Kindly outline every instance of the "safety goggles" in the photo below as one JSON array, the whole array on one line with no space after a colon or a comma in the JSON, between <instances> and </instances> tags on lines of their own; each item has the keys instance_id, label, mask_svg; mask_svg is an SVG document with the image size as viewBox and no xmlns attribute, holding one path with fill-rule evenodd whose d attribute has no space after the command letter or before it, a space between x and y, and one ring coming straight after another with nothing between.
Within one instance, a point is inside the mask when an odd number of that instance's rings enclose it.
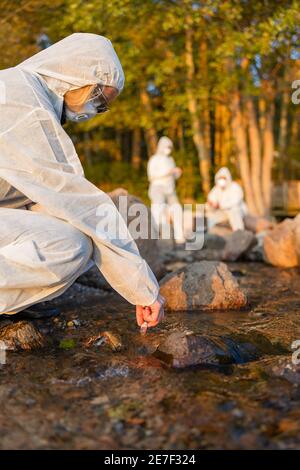
<instances>
[{"instance_id":1,"label":"safety goggles","mask_svg":"<svg viewBox=\"0 0 300 470\"><path fill-rule=\"evenodd\" d=\"M93 104L97 111L97 114L102 114L108 111L109 111L109 104L107 99L103 92L103 85L96 85L93 90L87 102L89 102Z\"/></svg>"}]
</instances>

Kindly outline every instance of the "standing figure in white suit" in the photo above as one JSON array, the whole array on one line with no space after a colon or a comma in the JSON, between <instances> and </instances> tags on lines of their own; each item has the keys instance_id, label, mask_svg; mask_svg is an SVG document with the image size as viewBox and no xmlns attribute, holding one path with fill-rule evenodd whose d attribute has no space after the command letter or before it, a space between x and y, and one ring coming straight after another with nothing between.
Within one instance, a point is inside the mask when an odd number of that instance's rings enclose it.
<instances>
[{"instance_id":1,"label":"standing figure in white suit","mask_svg":"<svg viewBox=\"0 0 300 470\"><path fill-rule=\"evenodd\" d=\"M248 211L244 199L244 195L241 186L236 182L232 181L231 174L227 167L223 167L215 174L215 185L208 195L206 212L207 220L207 225L208 231L216 224L228 221L233 231L244 229L244 217Z\"/></svg>"},{"instance_id":2,"label":"standing figure in white suit","mask_svg":"<svg viewBox=\"0 0 300 470\"><path fill-rule=\"evenodd\" d=\"M168 215L170 215L173 222L175 242L180 244L185 242L183 227L183 216L182 207L179 202L176 192L176 180L182 175L182 170L176 166L175 162L171 154L173 147L173 143L169 138L164 136L159 139L156 153L149 159L147 171L150 184L149 189L149 195L151 202L151 209L152 215L157 227L168 225Z\"/></svg>"},{"instance_id":3,"label":"standing figure in white suit","mask_svg":"<svg viewBox=\"0 0 300 470\"><path fill-rule=\"evenodd\" d=\"M93 264L97 266L112 287L131 303L135 305L138 324L156 325L163 317L163 300L160 296L157 280L146 262L141 257L124 221L109 197L85 178L81 164L72 142L62 127L64 119L80 122L107 111L111 101L120 93L124 85L124 74L118 58L109 39L93 34L78 33L70 36L40 52L14 68L0 71L1 112L0 129L0 314L13 314L28 309L44 300L49 300L61 294L84 272ZM116 226L116 219L123 235L119 237L103 228Z\"/></svg>"}]
</instances>

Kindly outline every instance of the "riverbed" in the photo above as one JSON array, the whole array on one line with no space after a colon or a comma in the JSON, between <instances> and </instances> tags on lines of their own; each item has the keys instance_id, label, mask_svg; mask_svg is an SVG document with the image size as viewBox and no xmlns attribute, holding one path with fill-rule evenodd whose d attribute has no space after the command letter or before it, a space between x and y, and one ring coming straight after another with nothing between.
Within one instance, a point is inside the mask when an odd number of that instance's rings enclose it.
<instances>
[{"instance_id":1,"label":"riverbed","mask_svg":"<svg viewBox=\"0 0 300 470\"><path fill-rule=\"evenodd\" d=\"M300 447L300 371L292 362L292 343L300 338L300 274L296 269L282 270L259 263L233 263L228 265L249 297L249 307L242 311L168 313L163 324L142 337L135 322L134 309L115 294L76 284L64 296L52 303L62 308L62 314L54 319L33 321L48 340L45 348L30 352L7 353L6 364L0 366L1 415L0 419L1 449L251 449L292 449ZM214 337L245 338L263 351L258 359L247 362L215 366L207 365L177 369L155 356L155 351L164 338L174 331L184 329ZM87 339L107 330L121 339L121 350L114 351L109 343L99 341L87 348Z\"/></svg>"}]
</instances>

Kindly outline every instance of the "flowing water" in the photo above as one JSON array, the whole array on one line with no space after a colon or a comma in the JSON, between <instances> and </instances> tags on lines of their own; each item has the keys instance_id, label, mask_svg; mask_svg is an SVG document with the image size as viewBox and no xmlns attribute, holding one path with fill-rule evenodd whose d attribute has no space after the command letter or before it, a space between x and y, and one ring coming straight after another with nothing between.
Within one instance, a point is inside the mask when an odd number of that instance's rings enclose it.
<instances>
[{"instance_id":1,"label":"flowing water","mask_svg":"<svg viewBox=\"0 0 300 470\"><path fill-rule=\"evenodd\" d=\"M93 289L74 289L57 301L64 313L57 319L35 321L35 325L47 336L47 346L40 351L15 353L8 352L6 365L0 365L0 390L1 406L0 429L2 449L183 449L249 449L298 448L300 444L300 373L292 364L292 342L300 338L300 273L296 270L282 270L255 263L236 263L229 266L247 292L250 300L249 309L237 312L181 312L168 314L163 324L145 336L140 335L135 321L133 308L114 294L102 294ZM241 341L254 345L260 353L259 358L243 363L174 369L153 355L158 344L173 331L186 329L213 337L231 339L237 344ZM109 331L121 337L122 349L114 352L107 342L99 341L90 347L86 347L86 340L104 331ZM68 324L73 318L75 325Z\"/></svg>"}]
</instances>

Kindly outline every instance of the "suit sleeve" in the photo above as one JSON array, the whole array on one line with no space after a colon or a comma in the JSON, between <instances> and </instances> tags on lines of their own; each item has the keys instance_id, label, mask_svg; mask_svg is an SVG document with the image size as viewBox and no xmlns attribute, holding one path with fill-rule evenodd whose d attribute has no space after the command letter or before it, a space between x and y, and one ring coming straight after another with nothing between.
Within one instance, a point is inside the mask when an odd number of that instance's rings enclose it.
<instances>
[{"instance_id":1,"label":"suit sleeve","mask_svg":"<svg viewBox=\"0 0 300 470\"><path fill-rule=\"evenodd\" d=\"M125 222L108 195L89 182L84 176L81 165L72 142L56 119L46 109L36 108L23 120L0 136L0 176L34 202L44 207L49 214L68 222L92 239L94 247L94 261L110 285L129 302L138 305L150 305L156 300L159 289L157 281L146 261L141 258L137 247L128 230Z\"/></svg>"}]
</instances>

